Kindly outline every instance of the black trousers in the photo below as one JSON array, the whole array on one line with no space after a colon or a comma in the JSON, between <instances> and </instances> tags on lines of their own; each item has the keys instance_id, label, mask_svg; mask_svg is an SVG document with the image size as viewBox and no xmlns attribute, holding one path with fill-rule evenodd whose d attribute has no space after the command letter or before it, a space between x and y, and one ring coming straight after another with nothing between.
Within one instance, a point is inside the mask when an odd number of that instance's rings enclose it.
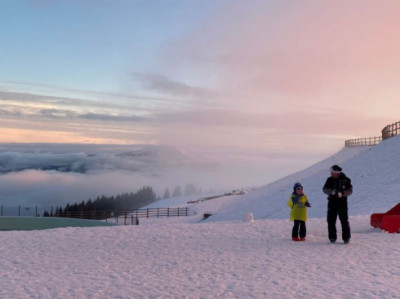
<instances>
[{"instance_id":1,"label":"black trousers","mask_svg":"<svg viewBox=\"0 0 400 299\"><path fill-rule=\"evenodd\" d=\"M299 237L301 238L306 236L306 222L304 221L298 220L294 220L294 225L292 231L292 238L296 238Z\"/></svg>"},{"instance_id":2,"label":"black trousers","mask_svg":"<svg viewBox=\"0 0 400 299\"><path fill-rule=\"evenodd\" d=\"M338 215L341 223L342 231L342 240L350 240L351 236L350 226L348 218L348 211L347 198L343 198L339 199L332 199L328 201L327 219L328 225L328 235L330 240L337 240L336 220Z\"/></svg>"}]
</instances>

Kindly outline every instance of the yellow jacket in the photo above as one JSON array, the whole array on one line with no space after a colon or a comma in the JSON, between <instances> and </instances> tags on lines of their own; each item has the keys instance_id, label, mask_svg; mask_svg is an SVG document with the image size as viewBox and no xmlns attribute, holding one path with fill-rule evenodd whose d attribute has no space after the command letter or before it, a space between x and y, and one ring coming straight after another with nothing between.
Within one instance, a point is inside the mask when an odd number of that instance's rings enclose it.
<instances>
[{"instance_id":1,"label":"yellow jacket","mask_svg":"<svg viewBox=\"0 0 400 299\"><path fill-rule=\"evenodd\" d=\"M307 219L307 206L309 206L308 200L306 195L301 195L296 203L292 202L297 200L293 199L297 196L293 194L292 194L287 204L291 209L290 216L290 221L297 220L306 221Z\"/></svg>"}]
</instances>

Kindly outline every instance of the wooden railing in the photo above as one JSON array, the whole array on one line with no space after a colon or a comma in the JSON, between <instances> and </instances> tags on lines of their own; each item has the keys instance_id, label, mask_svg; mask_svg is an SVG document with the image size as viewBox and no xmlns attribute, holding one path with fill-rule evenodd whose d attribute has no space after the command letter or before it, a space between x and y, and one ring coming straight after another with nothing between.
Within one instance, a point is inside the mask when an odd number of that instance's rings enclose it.
<instances>
[{"instance_id":1,"label":"wooden railing","mask_svg":"<svg viewBox=\"0 0 400 299\"><path fill-rule=\"evenodd\" d=\"M399 122L393 123L389 125L388 125L382 129L382 135L378 137L361 138L355 139L346 140L345 143L345 147L366 146L371 146L379 144L381 141L392 137L398 135L400 135L400 120Z\"/></svg>"},{"instance_id":2,"label":"wooden railing","mask_svg":"<svg viewBox=\"0 0 400 299\"><path fill-rule=\"evenodd\" d=\"M189 216L189 207L175 207L173 208L153 208L141 209L129 210L109 211L111 210L103 211L71 211L62 213L58 213L53 216L56 217L78 218L85 219L93 219L100 220L115 219L117 223L119 218L123 219L132 218L136 219L143 218L151 218L172 217Z\"/></svg>"},{"instance_id":3,"label":"wooden railing","mask_svg":"<svg viewBox=\"0 0 400 299\"><path fill-rule=\"evenodd\" d=\"M125 221L131 218L135 220L141 218L152 218L189 216L189 207L174 207L172 208L151 208L145 209L125 210L111 211L113 210L95 211L72 211L51 213L50 217L58 217L75 218L99 220L115 219L117 223L121 217ZM32 208L17 206L19 207L8 207L0 206L0 216L35 216L39 217L38 208L36 207Z\"/></svg>"},{"instance_id":4,"label":"wooden railing","mask_svg":"<svg viewBox=\"0 0 400 299\"><path fill-rule=\"evenodd\" d=\"M116 223L122 223L125 225L129 224L134 225L139 225L139 218L151 218L170 217L174 217L189 216L189 207L177 207L175 208L163 208L141 209L129 211L123 211L118 214L114 216Z\"/></svg>"},{"instance_id":5,"label":"wooden railing","mask_svg":"<svg viewBox=\"0 0 400 299\"><path fill-rule=\"evenodd\" d=\"M382 128L382 139L384 140L400 134L400 122L396 122L386 126L383 130Z\"/></svg>"},{"instance_id":6,"label":"wooden railing","mask_svg":"<svg viewBox=\"0 0 400 299\"><path fill-rule=\"evenodd\" d=\"M173 208L156 208L140 209L129 211L123 211L124 215L127 214L132 215L136 218L143 218L158 217L156 218L165 217L173 217L188 216L189 214L189 208L187 207L177 207Z\"/></svg>"},{"instance_id":7,"label":"wooden railing","mask_svg":"<svg viewBox=\"0 0 400 299\"><path fill-rule=\"evenodd\" d=\"M379 137L375 137L363 138L353 139L347 140L345 141L345 145L346 147L365 146L371 146L379 144L382 140L382 138L380 135Z\"/></svg>"}]
</instances>

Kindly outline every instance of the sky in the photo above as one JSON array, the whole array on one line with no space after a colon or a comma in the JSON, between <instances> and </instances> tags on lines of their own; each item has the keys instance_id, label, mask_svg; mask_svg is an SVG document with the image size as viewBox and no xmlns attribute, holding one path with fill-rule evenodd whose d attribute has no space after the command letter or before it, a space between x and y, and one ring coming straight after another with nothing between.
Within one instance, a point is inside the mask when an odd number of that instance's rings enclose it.
<instances>
[{"instance_id":1,"label":"sky","mask_svg":"<svg viewBox=\"0 0 400 299\"><path fill-rule=\"evenodd\" d=\"M140 219L139 225L103 227L72 227L27 231L0 231L0 268L0 296L6 298L54 298L62 296L68 298L273 298L397 298L400 291L400 270L397 262L400 258L400 234L391 234L370 225L370 215L387 211L399 202L398 195L400 176L399 135L373 147L345 148L316 164L269 184L241 195L225 196L192 204L187 203L188 198L172 198L154 203L148 207L189 206L190 215L186 217ZM335 244L329 243L326 219L327 199L321 188L329 174L329 166L337 162L352 181L354 193L348 198L351 231L352 235L350 243L345 246L340 238L341 224L337 222L339 238ZM290 210L286 205L296 181L300 181L311 204L308 213L306 242L292 242L291 237L293 222L289 221ZM204 212L213 215L206 220L202 220ZM0 216L0 226L9 219ZM49 220L35 216L33 221ZM13 221L26 221L23 216Z\"/></svg>"},{"instance_id":2,"label":"sky","mask_svg":"<svg viewBox=\"0 0 400 299\"><path fill-rule=\"evenodd\" d=\"M0 2L0 143L48 142L55 143L121 144L167 144L189 153L229 160L251 167L271 168L263 174L268 181L316 162L342 148L346 139L379 136L383 127L398 120L397 112L400 107L397 78L400 74L399 59L400 2L396 1L288 1L193 0L189 1L128 1L84 0L80 1L22 0Z\"/></svg>"}]
</instances>

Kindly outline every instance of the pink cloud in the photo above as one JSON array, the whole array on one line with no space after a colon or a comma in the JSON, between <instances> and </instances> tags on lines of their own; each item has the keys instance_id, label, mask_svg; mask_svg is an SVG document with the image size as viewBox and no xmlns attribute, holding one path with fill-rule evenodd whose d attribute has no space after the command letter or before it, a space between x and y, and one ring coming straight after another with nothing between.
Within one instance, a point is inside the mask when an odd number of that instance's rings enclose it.
<instances>
[{"instance_id":1,"label":"pink cloud","mask_svg":"<svg viewBox=\"0 0 400 299\"><path fill-rule=\"evenodd\" d=\"M400 29L400 20L395 12L399 11L400 3L393 1L383 3L375 1L309 1L305 1L284 5L273 5L269 2L258 2L252 5L233 4L227 9L215 14L208 20L181 40L169 44L164 57L173 71L190 65L195 71L204 75L205 84L215 84L218 88L230 95L236 94L235 102L254 101L259 102L262 97L279 97L283 104L292 104L295 98L302 96L313 97L302 101L314 104L316 96L328 97L332 94L345 98L368 95L372 92L363 89L363 85L375 83L377 87L372 93L379 93L379 89L394 83L400 72L398 56L400 45L397 37Z\"/></svg>"},{"instance_id":2,"label":"pink cloud","mask_svg":"<svg viewBox=\"0 0 400 299\"><path fill-rule=\"evenodd\" d=\"M221 107L215 113L198 111L180 114L182 126L177 123L165 125L160 131L162 137L176 142L193 140L195 144L231 144L235 146L268 147L262 138L275 138L282 144L281 138L276 137L286 133L286 139L295 140L299 136L306 137L310 147L318 143L321 136L338 144L348 138L377 136L385 125L398 119L396 113L400 108L398 85L400 74L400 42L398 38L400 29L400 1L309 1L271 3L265 1L245 2L231 2L229 7L223 7L180 40L176 40L166 45L160 58L163 71L170 74L185 74L180 80L220 91L215 100ZM241 143L234 138L243 138ZM186 132L190 128L192 135ZM187 117L191 123L184 121Z\"/></svg>"}]
</instances>

